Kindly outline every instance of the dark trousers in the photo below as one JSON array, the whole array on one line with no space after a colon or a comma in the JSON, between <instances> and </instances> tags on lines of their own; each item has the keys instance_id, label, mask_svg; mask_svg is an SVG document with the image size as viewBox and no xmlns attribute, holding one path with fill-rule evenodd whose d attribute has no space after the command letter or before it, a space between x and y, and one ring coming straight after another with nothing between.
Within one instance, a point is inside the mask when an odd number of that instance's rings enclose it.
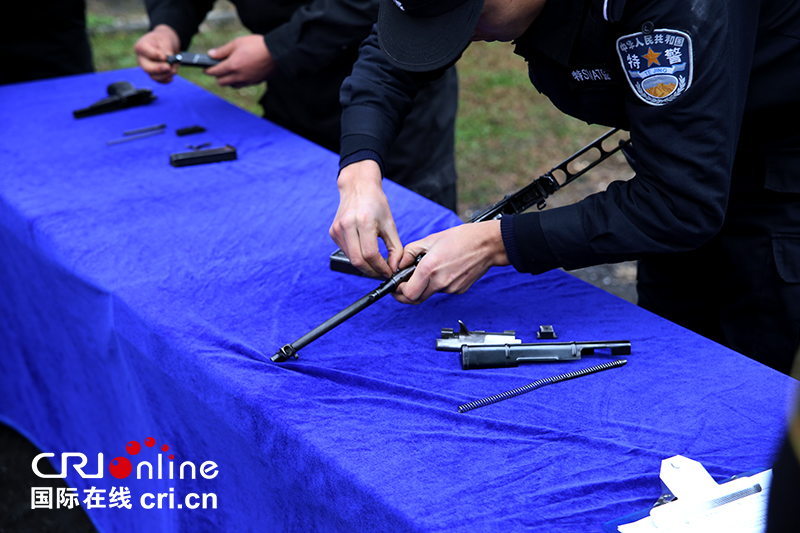
<instances>
[{"instance_id":1,"label":"dark trousers","mask_svg":"<svg viewBox=\"0 0 800 533\"><path fill-rule=\"evenodd\" d=\"M638 275L639 305L655 313L780 371L788 374L800 342L800 150L792 146L769 143L764 150L748 149L748 160L737 160L734 183L724 226L716 236L699 249L689 252L644 258L639 262Z\"/></svg>"},{"instance_id":2,"label":"dark trousers","mask_svg":"<svg viewBox=\"0 0 800 533\"><path fill-rule=\"evenodd\" d=\"M389 151L388 159L383 163L387 178L454 211L456 210L456 185L457 177L454 158L455 122L458 100L458 85L455 67L451 67L443 77L428 84L420 90L414 101L414 108L404 122L401 132ZM339 87L351 69L333 64L328 71L293 79L283 77L279 74L268 81L266 93L261 101L266 118L334 152L339 153L341 129L340 120Z\"/></svg>"}]
</instances>

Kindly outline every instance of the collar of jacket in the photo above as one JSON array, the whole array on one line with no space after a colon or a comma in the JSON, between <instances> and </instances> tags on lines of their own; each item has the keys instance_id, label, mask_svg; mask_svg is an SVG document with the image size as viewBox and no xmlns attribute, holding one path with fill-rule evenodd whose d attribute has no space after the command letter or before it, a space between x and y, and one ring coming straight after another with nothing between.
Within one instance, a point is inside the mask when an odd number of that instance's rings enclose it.
<instances>
[{"instance_id":1,"label":"collar of jacket","mask_svg":"<svg viewBox=\"0 0 800 533\"><path fill-rule=\"evenodd\" d=\"M589 3L602 14L604 19L610 22L615 22L621 19L626 0L550 0L545 3L541 13L523 35L514 41L516 54L526 58L531 50L536 50L550 57L558 63L567 66L571 52L580 30Z\"/></svg>"}]
</instances>

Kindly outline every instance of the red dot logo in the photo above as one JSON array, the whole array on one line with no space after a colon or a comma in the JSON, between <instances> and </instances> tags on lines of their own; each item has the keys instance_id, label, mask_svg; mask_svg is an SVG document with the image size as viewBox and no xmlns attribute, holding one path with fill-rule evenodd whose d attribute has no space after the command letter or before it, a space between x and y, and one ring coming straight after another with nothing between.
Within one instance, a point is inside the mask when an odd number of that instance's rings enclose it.
<instances>
[{"instance_id":1,"label":"red dot logo","mask_svg":"<svg viewBox=\"0 0 800 533\"><path fill-rule=\"evenodd\" d=\"M167 445L162 445L161 449L164 453L165 452L169 450L169 446Z\"/></svg>"},{"instance_id":2,"label":"red dot logo","mask_svg":"<svg viewBox=\"0 0 800 533\"><path fill-rule=\"evenodd\" d=\"M169 457L170 460L174 460L174 455L172 454L170 454Z\"/></svg>"},{"instance_id":3,"label":"red dot logo","mask_svg":"<svg viewBox=\"0 0 800 533\"><path fill-rule=\"evenodd\" d=\"M126 444L126 451L131 455L135 455L139 453L141 449L141 448L140 444L136 441L132 441Z\"/></svg>"},{"instance_id":4,"label":"red dot logo","mask_svg":"<svg viewBox=\"0 0 800 533\"><path fill-rule=\"evenodd\" d=\"M152 448L154 445L155 447L155 439L151 437L149 437L144 440L146 446Z\"/></svg>"},{"instance_id":5,"label":"red dot logo","mask_svg":"<svg viewBox=\"0 0 800 533\"><path fill-rule=\"evenodd\" d=\"M127 458L123 457L118 457L113 459L112 459L109 465L109 471L114 478L121 479L128 477L132 471L132 464Z\"/></svg>"}]
</instances>

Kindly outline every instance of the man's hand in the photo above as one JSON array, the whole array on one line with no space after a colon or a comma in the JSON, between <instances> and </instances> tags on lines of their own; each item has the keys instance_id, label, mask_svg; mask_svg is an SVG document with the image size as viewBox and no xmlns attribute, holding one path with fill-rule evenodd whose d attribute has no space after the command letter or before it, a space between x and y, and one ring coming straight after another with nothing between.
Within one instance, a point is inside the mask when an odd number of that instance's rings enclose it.
<instances>
[{"instance_id":1,"label":"man's hand","mask_svg":"<svg viewBox=\"0 0 800 533\"><path fill-rule=\"evenodd\" d=\"M439 292L460 294L464 292L493 266L505 266L509 264L502 238L499 220L488 221L457 226L409 244L405 248L399 267L404 268L413 264L416 257L425 253L408 282L400 284L394 295L395 299L403 303L416 304L423 302L433 294Z\"/></svg>"},{"instance_id":2,"label":"man's hand","mask_svg":"<svg viewBox=\"0 0 800 533\"><path fill-rule=\"evenodd\" d=\"M350 259L351 264L366 274L374 276L390 277L398 267L402 252L402 245L385 195L382 190L381 182L382 178L379 165L374 160L364 160L350 165L341 170L338 180L340 199L338 210L329 231L332 238ZM386 245L389 254L386 260L379 254L378 238L382 239Z\"/></svg>"},{"instance_id":3,"label":"man's hand","mask_svg":"<svg viewBox=\"0 0 800 533\"><path fill-rule=\"evenodd\" d=\"M178 65L168 65L167 60L167 55L174 55L180 51L180 40L174 29L161 23L151 31L142 36L136 43L134 47L140 67L149 74L152 79L160 83L167 83L171 82L178 69Z\"/></svg>"},{"instance_id":4,"label":"man's hand","mask_svg":"<svg viewBox=\"0 0 800 533\"><path fill-rule=\"evenodd\" d=\"M267 79L278 68L266 45L263 35L249 35L237 38L216 49L209 50L208 56L222 61L218 64L205 70L206 74L216 77L220 86L229 86L236 88L257 84Z\"/></svg>"}]
</instances>

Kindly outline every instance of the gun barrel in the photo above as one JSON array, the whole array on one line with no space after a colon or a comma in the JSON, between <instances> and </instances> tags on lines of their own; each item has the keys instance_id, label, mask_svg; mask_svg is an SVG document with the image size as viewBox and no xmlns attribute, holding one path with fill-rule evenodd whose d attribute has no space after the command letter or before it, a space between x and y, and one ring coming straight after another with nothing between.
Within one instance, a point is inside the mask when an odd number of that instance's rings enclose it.
<instances>
[{"instance_id":1,"label":"gun barrel","mask_svg":"<svg viewBox=\"0 0 800 533\"><path fill-rule=\"evenodd\" d=\"M408 280L416 269L416 263L400 271L384 282L376 289L372 291L332 317L293 343L286 345L270 358L274 362L284 362L291 357L298 358L297 351L363 310L388 294L394 292L399 284Z\"/></svg>"},{"instance_id":2,"label":"gun barrel","mask_svg":"<svg viewBox=\"0 0 800 533\"><path fill-rule=\"evenodd\" d=\"M517 367L520 363L537 362L549 362L578 360L583 355L593 353L595 349L609 348L612 355L627 355L631 354L629 341L601 341L599 342L565 342L555 343L484 345L462 345L461 350L461 365L463 370L476 369Z\"/></svg>"}]
</instances>

